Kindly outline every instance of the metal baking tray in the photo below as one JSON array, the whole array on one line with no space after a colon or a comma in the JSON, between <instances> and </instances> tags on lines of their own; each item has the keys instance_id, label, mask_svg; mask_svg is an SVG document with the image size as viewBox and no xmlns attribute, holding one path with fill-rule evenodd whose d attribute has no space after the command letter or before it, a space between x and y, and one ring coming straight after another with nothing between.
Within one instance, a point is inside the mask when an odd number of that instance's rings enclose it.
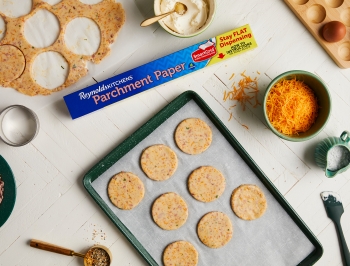
<instances>
[{"instance_id":1,"label":"metal baking tray","mask_svg":"<svg viewBox=\"0 0 350 266\"><path fill-rule=\"evenodd\" d=\"M148 264L153 266L162 264L162 253L167 244L179 240L185 240L191 242L199 252L199 265L270 265L312 265L323 255L323 248L315 236L250 156L199 95L192 91L186 91L171 102L118 146L97 164L84 176L83 183L86 189L91 196L111 220L143 257ZM110 178L119 171L129 171L138 175L145 185L145 198L135 209L128 211L119 210L109 201L107 193L107 185ZM213 132L213 141L208 150L199 155L188 155L181 152L175 144L173 134L178 123L187 117L198 117L208 123ZM188 174L198 166L210 164L222 171L226 179L226 188L224 194L212 203L203 203L193 199L187 189L187 182ZM142 172L139 161L142 150L151 145L161 143L170 146L176 153L180 164L174 175L166 181L158 182L151 180ZM189 208L189 217L187 221L181 228L171 231L162 230L153 221L151 215L151 206L154 200L163 193L172 191L180 194L185 200ZM234 188L244 183L256 184L264 191L268 204L268 209L262 217L253 221L244 221L235 216L230 206L230 196ZM234 231L233 237L227 245L218 249L211 249L202 244L196 234L196 226L200 218L206 213L215 210L222 211L228 215L233 223Z\"/></svg>"}]
</instances>

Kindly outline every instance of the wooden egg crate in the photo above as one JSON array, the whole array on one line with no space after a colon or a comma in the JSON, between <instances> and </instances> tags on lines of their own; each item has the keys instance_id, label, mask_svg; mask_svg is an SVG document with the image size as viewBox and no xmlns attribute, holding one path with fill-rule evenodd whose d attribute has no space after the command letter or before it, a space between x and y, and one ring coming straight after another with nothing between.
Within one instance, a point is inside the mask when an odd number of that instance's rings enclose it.
<instances>
[{"instance_id":1,"label":"wooden egg crate","mask_svg":"<svg viewBox=\"0 0 350 266\"><path fill-rule=\"evenodd\" d=\"M290 8L302 22L311 33L331 57L340 68L350 68L350 1L346 0L284 0ZM331 21L341 21L346 27L347 31L345 36L341 41L334 43L330 43L325 40L322 35L322 26Z\"/></svg>"}]
</instances>

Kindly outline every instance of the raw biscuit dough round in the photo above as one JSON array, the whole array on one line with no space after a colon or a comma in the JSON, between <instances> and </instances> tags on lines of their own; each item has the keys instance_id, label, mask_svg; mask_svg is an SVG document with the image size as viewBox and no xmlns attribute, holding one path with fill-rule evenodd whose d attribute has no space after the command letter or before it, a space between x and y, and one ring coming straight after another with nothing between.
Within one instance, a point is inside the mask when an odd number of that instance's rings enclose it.
<instances>
[{"instance_id":1,"label":"raw biscuit dough round","mask_svg":"<svg viewBox=\"0 0 350 266\"><path fill-rule=\"evenodd\" d=\"M202 120L198 118L190 118L182 121L177 127L175 133L175 140L178 147L184 152L192 155L199 154L205 151L210 145L212 141L212 132L209 126Z\"/></svg>"},{"instance_id":2,"label":"raw biscuit dough round","mask_svg":"<svg viewBox=\"0 0 350 266\"><path fill-rule=\"evenodd\" d=\"M196 199L203 202L209 202L213 201L222 195L225 189L226 182L224 177L222 173L217 169L211 166L202 166L192 172L188 180L188 187L191 195Z\"/></svg>"},{"instance_id":3,"label":"raw biscuit dough round","mask_svg":"<svg viewBox=\"0 0 350 266\"><path fill-rule=\"evenodd\" d=\"M231 198L231 205L232 209L236 215L240 218L244 220L253 220L258 218L262 216L265 212L267 208L267 202L264 194L258 186L254 185L245 184L240 186L233 191Z\"/></svg>"},{"instance_id":4,"label":"raw biscuit dough round","mask_svg":"<svg viewBox=\"0 0 350 266\"><path fill-rule=\"evenodd\" d=\"M188 208L186 202L182 198L182 197L175 193L170 192L162 195L156 199L152 207L152 216L154 221L157 225L163 229L168 230L174 230L179 228L186 222L188 215Z\"/></svg>"},{"instance_id":5,"label":"raw biscuit dough round","mask_svg":"<svg viewBox=\"0 0 350 266\"><path fill-rule=\"evenodd\" d=\"M164 266L175 266L179 265L184 266L196 266L198 263L198 253L194 246L189 242L185 241L177 241L168 245L165 249L163 255L163 260Z\"/></svg>"},{"instance_id":6,"label":"raw biscuit dough round","mask_svg":"<svg viewBox=\"0 0 350 266\"><path fill-rule=\"evenodd\" d=\"M25 58L22 52L16 47L12 45L0 45L0 84L3 83L10 82L16 79L21 75L24 70L25 66Z\"/></svg>"},{"instance_id":7,"label":"raw biscuit dough round","mask_svg":"<svg viewBox=\"0 0 350 266\"><path fill-rule=\"evenodd\" d=\"M211 248L219 248L225 245L229 242L232 237L233 233L233 229L232 224L228 216L224 213L215 211L208 213L202 217L198 224L197 228L197 232L198 236L202 243Z\"/></svg>"},{"instance_id":8,"label":"raw biscuit dough round","mask_svg":"<svg viewBox=\"0 0 350 266\"><path fill-rule=\"evenodd\" d=\"M145 173L150 179L158 181L162 181L166 180L172 176L175 172L177 168L177 157L174 151L170 148L164 145L154 145L149 147L144 150L141 156L141 165L142 169Z\"/></svg>"},{"instance_id":9,"label":"raw biscuit dough round","mask_svg":"<svg viewBox=\"0 0 350 266\"><path fill-rule=\"evenodd\" d=\"M135 174L128 172L120 172L112 177L108 185L108 195L111 201L114 205L120 209L126 210L130 210L137 206L140 203L144 196L144 187L143 183Z\"/></svg>"}]
</instances>

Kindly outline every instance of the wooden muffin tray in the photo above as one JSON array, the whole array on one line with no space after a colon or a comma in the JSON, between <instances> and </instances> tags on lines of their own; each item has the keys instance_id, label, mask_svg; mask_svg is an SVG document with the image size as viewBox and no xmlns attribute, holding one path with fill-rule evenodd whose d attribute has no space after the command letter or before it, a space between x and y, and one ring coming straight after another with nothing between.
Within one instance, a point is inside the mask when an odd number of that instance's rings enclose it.
<instances>
[{"instance_id":1,"label":"wooden muffin tray","mask_svg":"<svg viewBox=\"0 0 350 266\"><path fill-rule=\"evenodd\" d=\"M302 22L340 68L350 68L350 1L344 0L284 0L290 8ZM324 40L321 31L323 26L330 21L341 21L346 27L347 32L345 36L341 41L334 43L330 43Z\"/></svg>"}]
</instances>

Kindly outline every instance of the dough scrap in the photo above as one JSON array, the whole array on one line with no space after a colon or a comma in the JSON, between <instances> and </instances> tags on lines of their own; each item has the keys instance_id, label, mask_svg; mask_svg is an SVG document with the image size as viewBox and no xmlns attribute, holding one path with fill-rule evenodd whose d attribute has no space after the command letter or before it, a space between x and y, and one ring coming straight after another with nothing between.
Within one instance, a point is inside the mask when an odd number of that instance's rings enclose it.
<instances>
[{"instance_id":1,"label":"dough scrap","mask_svg":"<svg viewBox=\"0 0 350 266\"><path fill-rule=\"evenodd\" d=\"M54 92L59 91L73 84L86 75L88 71L87 67L87 60L97 64L110 53L110 46L115 40L118 33L125 21L125 12L121 4L117 3L113 0L106 0L94 5L87 5L77 0L63 0L59 3L53 6L40 0L33 0L32 7L30 14L17 18L6 17L4 14L0 13L6 24L6 30L4 38L0 41L0 45L12 45L19 49L24 55L26 64L23 73L18 77L10 82L3 82L0 78L0 86L12 87L21 93L32 96L39 95L48 95ZM70 51L64 44L64 34L67 24L73 19L78 17L84 17L92 19L98 24L101 34L101 42L97 52L92 55L77 55ZM52 51L60 53L66 59L69 64L69 73L65 82L60 86L54 89L47 89L37 84L33 79L31 75L31 71L33 63L37 55L48 51ZM36 48L30 45L25 38L23 32L25 21L36 13L39 9L45 9L54 14L59 20L61 29L60 33L56 41L50 46L43 48Z\"/></svg>"},{"instance_id":2,"label":"dough scrap","mask_svg":"<svg viewBox=\"0 0 350 266\"><path fill-rule=\"evenodd\" d=\"M225 189L226 183L225 178L221 172L217 169L211 166L202 166L191 173L188 180L188 187L191 194L194 198L200 201L205 202L210 202L215 200L222 195Z\"/></svg>"},{"instance_id":3,"label":"dough scrap","mask_svg":"<svg viewBox=\"0 0 350 266\"><path fill-rule=\"evenodd\" d=\"M182 121L177 127L175 133L175 140L178 147L184 152L192 155L199 154L205 151L210 145L212 141L212 132L209 126L202 120L198 118L189 118Z\"/></svg>"},{"instance_id":4,"label":"dough scrap","mask_svg":"<svg viewBox=\"0 0 350 266\"><path fill-rule=\"evenodd\" d=\"M130 210L136 207L140 203L144 196L145 192L143 183L135 174L128 172L120 172L112 177L108 185L108 195L111 201L114 205L120 209L125 210Z\"/></svg>"},{"instance_id":5,"label":"dough scrap","mask_svg":"<svg viewBox=\"0 0 350 266\"><path fill-rule=\"evenodd\" d=\"M185 241L177 241L168 245L165 249L163 255L163 260L164 266L196 266L198 263L198 253L194 246L189 242Z\"/></svg>"},{"instance_id":6,"label":"dough scrap","mask_svg":"<svg viewBox=\"0 0 350 266\"><path fill-rule=\"evenodd\" d=\"M211 248L219 248L227 244L231 240L233 233L233 229L232 224L228 216L224 213L215 211L208 213L202 217L198 224L197 228L197 232L198 236L202 243Z\"/></svg>"},{"instance_id":7,"label":"dough scrap","mask_svg":"<svg viewBox=\"0 0 350 266\"><path fill-rule=\"evenodd\" d=\"M264 194L260 188L255 185L246 184L238 187L233 191L231 198L231 205L232 209L236 215L240 218L244 220L253 220L258 218L262 216L265 212L267 208L267 202Z\"/></svg>"},{"instance_id":8,"label":"dough scrap","mask_svg":"<svg viewBox=\"0 0 350 266\"><path fill-rule=\"evenodd\" d=\"M179 228L186 222L188 215L188 208L186 202L178 194L171 192L162 195L156 199L152 207L152 215L153 219L157 225L163 229L168 230L174 230Z\"/></svg>"},{"instance_id":9,"label":"dough scrap","mask_svg":"<svg viewBox=\"0 0 350 266\"><path fill-rule=\"evenodd\" d=\"M170 148L164 145L154 145L149 147L144 150L141 156L141 165L142 169L145 173L150 179L158 181L162 181L166 180L172 176L175 172L177 168L178 160L177 162L177 157L174 151Z\"/></svg>"}]
</instances>

